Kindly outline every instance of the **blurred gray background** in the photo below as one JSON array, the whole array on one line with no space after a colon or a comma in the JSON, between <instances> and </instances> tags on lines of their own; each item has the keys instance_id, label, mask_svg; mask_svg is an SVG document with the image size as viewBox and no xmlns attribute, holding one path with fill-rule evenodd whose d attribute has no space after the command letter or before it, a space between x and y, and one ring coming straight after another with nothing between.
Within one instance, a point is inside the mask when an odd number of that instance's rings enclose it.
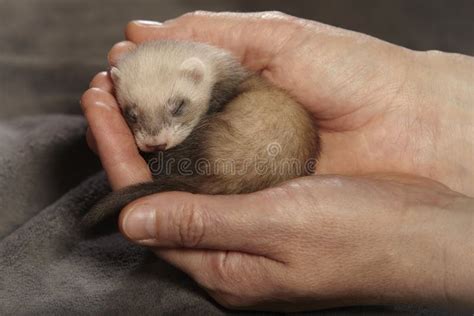
<instances>
[{"instance_id":1,"label":"blurred gray background","mask_svg":"<svg viewBox=\"0 0 474 316\"><path fill-rule=\"evenodd\" d=\"M0 118L31 114L56 112L75 113L79 111L78 101L83 90L87 88L88 82L93 75L106 67L106 55L109 48L116 42L123 39L123 29L127 21L134 19L149 19L162 21L192 10L244 11L278 10L294 15L366 33L390 42L418 50L435 49L474 55L474 0L318 0L314 1L292 0L205 0L201 1L185 0L134 0L0 0Z\"/></svg>"},{"instance_id":2,"label":"blurred gray background","mask_svg":"<svg viewBox=\"0 0 474 316\"><path fill-rule=\"evenodd\" d=\"M20 129L8 125L13 117L50 113L80 113L79 100L93 75L107 67L106 56L109 49L114 43L123 39L123 28L128 21L134 19L149 19L162 21L192 10L237 11L279 10L294 15L369 34L387 41L418 50L435 49L474 55L474 0L215 0L193 1L189 0L0 0L0 124L0 193L0 223L6 226L9 234L36 215L35 230L28 227L17 232L19 248L23 261L15 263L10 271L22 272L27 266L28 274L6 274L20 293L12 302L25 302L27 306L60 300L59 305L72 302L72 297L83 298L80 291L76 293L75 281L68 288L70 270L64 269L64 275L57 269L50 273L52 268L71 263L71 271L77 271L75 260L81 259L88 248L81 243L76 245L63 227L52 234L49 223L72 223L67 211L76 212L87 202L88 182L82 188L77 184L99 169L96 158L86 148L83 135L85 127L80 117L54 116L39 116L32 119L25 118ZM163 299L172 296L177 300L190 300L183 307L204 305L199 295L188 289L190 282L180 277L168 277L169 270L159 265L154 271L150 265L144 265L143 271L134 271L129 279L128 261L123 259L122 250L133 258L137 257L132 248L123 246L111 247L107 238L97 244L91 243L91 249L97 249L107 266L120 253L119 265L125 264L125 270L113 269L97 278L92 278L94 270L84 269L86 278L76 281L91 289L91 293L102 293L91 301L107 303L123 296L137 298L150 289L161 289L157 297ZM65 236L72 247L65 256L55 240L56 236ZM108 287L112 279L131 287L103 292L102 281ZM380 309L367 307L349 309L361 315L379 315ZM78 204L66 191L76 186L84 192ZM420 309L418 315L446 315L448 314ZM43 279L43 275L56 277L53 283L31 282ZM387 311L385 315L399 315L412 314L403 310L399 313ZM49 284L51 293L40 291L43 284ZM170 308L172 304L168 302L155 308ZM161 276L159 281L152 280L148 275ZM140 305L142 301L136 300L131 308ZM23 247L31 239L31 248ZM26 228L31 236L21 234ZM25 300L23 296L32 297L36 300ZM37 296L38 291L50 296ZM56 296L63 288L66 292ZM130 302L124 299L121 306ZM324 315L334 315L330 310ZM15 219L8 222L4 218Z\"/></svg>"}]
</instances>

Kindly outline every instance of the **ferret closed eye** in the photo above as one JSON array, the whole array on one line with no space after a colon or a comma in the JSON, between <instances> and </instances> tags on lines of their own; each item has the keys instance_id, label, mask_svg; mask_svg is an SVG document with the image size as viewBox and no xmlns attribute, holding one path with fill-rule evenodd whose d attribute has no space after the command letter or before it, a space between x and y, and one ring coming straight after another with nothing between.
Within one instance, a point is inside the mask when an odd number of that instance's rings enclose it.
<instances>
[{"instance_id":1,"label":"ferret closed eye","mask_svg":"<svg viewBox=\"0 0 474 316\"><path fill-rule=\"evenodd\" d=\"M287 93L247 70L229 53L221 49L200 43L173 41L153 41L142 44L123 58L111 72L117 99L124 116L134 135L137 146L143 152L148 152L149 164L159 158L159 167L174 162L169 168L152 169L155 181L133 186L111 193L96 204L84 218L84 225L93 226L111 214L116 214L127 204L140 197L158 192L174 190L206 194L235 194L252 192L274 186L284 181L313 173L315 159L319 156L320 144L317 129L311 115ZM179 161L190 161L190 170L180 170ZM197 164L205 162L205 172L198 172Z\"/></svg>"},{"instance_id":2,"label":"ferret closed eye","mask_svg":"<svg viewBox=\"0 0 474 316\"><path fill-rule=\"evenodd\" d=\"M178 99L176 100L172 100L172 108L171 112L173 115L174 116L178 116L182 115L186 105L187 105L187 101L184 99Z\"/></svg>"},{"instance_id":3,"label":"ferret closed eye","mask_svg":"<svg viewBox=\"0 0 474 316\"><path fill-rule=\"evenodd\" d=\"M137 123L137 119L138 115L137 114L134 110L129 107L126 107L122 112L124 116L124 117L129 125L132 125Z\"/></svg>"}]
</instances>

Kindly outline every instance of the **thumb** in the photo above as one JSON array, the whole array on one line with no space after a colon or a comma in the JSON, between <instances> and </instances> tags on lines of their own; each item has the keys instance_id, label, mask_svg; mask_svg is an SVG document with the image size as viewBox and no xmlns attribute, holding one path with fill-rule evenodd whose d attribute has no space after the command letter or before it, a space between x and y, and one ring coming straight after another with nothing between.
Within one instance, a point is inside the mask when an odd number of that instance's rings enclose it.
<instances>
[{"instance_id":1,"label":"thumb","mask_svg":"<svg viewBox=\"0 0 474 316\"><path fill-rule=\"evenodd\" d=\"M119 221L120 228L124 235L132 241L142 245L163 248L188 248L238 251L262 255L268 255L273 247L269 247L277 238L277 233L283 231L285 221L274 208L272 200L267 195L260 192L250 194L213 196L193 194L182 192L164 192L139 199L130 204L122 211Z\"/></svg>"}]
</instances>

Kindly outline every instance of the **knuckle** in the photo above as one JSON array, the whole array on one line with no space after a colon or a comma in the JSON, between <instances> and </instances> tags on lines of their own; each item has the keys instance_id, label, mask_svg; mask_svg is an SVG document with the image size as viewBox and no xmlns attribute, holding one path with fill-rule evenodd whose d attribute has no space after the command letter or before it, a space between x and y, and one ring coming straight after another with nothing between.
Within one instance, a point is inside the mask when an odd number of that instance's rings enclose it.
<instances>
[{"instance_id":1,"label":"knuckle","mask_svg":"<svg viewBox=\"0 0 474 316\"><path fill-rule=\"evenodd\" d=\"M268 16L281 17L285 17L289 16L281 11L275 10L270 10L272 11L267 11L266 14L270 15Z\"/></svg>"},{"instance_id":2,"label":"knuckle","mask_svg":"<svg viewBox=\"0 0 474 316\"><path fill-rule=\"evenodd\" d=\"M80 103L83 110L85 112L88 108L89 103L93 100L95 93L95 91L93 87L90 87L83 93L80 99Z\"/></svg>"},{"instance_id":3,"label":"knuckle","mask_svg":"<svg viewBox=\"0 0 474 316\"><path fill-rule=\"evenodd\" d=\"M221 305L227 308L236 309L247 309L259 305L269 297L279 298L278 290L281 288L280 276L276 281L274 273L268 274L265 268L256 268L255 262L248 262L245 254L239 254L235 252L227 252L215 257L215 258L210 264L213 272L211 277L207 277L205 287L212 297Z\"/></svg>"},{"instance_id":4,"label":"knuckle","mask_svg":"<svg viewBox=\"0 0 474 316\"><path fill-rule=\"evenodd\" d=\"M199 208L195 203L184 203L179 212L177 217L178 221L177 225L178 229L179 239L182 246L191 248L198 247L203 239L205 234L206 218L204 209Z\"/></svg>"},{"instance_id":5,"label":"knuckle","mask_svg":"<svg viewBox=\"0 0 474 316\"><path fill-rule=\"evenodd\" d=\"M240 290L245 287L246 281L241 269L237 269L235 263L232 263L233 259L229 253L230 252L223 252L211 257L212 258L209 262L211 273L206 276L205 281L203 280L198 280L208 291L215 294L223 297L226 296L238 296L244 291ZM235 257L235 252L231 255Z\"/></svg>"},{"instance_id":6,"label":"knuckle","mask_svg":"<svg viewBox=\"0 0 474 316\"><path fill-rule=\"evenodd\" d=\"M253 291L249 290L250 291L230 292L214 292L210 294L219 304L227 308L232 309L246 309L260 305L260 304L266 300L264 299L270 297L267 295L262 295Z\"/></svg>"},{"instance_id":7,"label":"knuckle","mask_svg":"<svg viewBox=\"0 0 474 316\"><path fill-rule=\"evenodd\" d=\"M214 261L212 265L214 269L218 285L219 284L234 284L233 280L234 271L233 273L234 268L230 262L229 256L229 252L223 252L221 255L217 256L216 260Z\"/></svg>"},{"instance_id":8,"label":"knuckle","mask_svg":"<svg viewBox=\"0 0 474 316\"><path fill-rule=\"evenodd\" d=\"M215 273L215 277L216 283L222 285L219 290L224 290L228 292L236 294L241 292L241 288L246 286L248 283L248 275L242 265L245 260L244 255L236 252L225 251L220 253L211 263L212 268Z\"/></svg>"},{"instance_id":9,"label":"knuckle","mask_svg":"<svg viewBox=\"0 0 474 316\"><path fill-rule=\"evenodd\" d=\"M214 294L213 297L220 305L226 308L231 309L235 309L242 308L249 305L246 299L240 296L238 296L230 294Z\"/></svg>"},{"instance_id":10,"label":"knuckle","mask_svg":"<svg viewBox=\"0 0 474 316\"><path fill-rule=\"evenodd\" d=\"M187 19L197 17L203 16L207 16L211 14L211 12L202 10L197 10L193 11L186 13L181 16L181 18Z\"/></svg>"},{"instance_id":11,"label":"knuckle","mask_svg":"<svg viewBox=\"0 0 474 316\"><path fill-rule=\"evenodd\" d=\"M224 252L216 258L215 261L211 263L213 274L212 280L209 284L216 294L217 292L228 305L237 306L250 300L248 299L256 294L253 286L255 279L252 279L256 276L248 273L242 265L245 261L240 254L227 252Z\"/></svg>"},{"instance_id":12,"label":"knuckle","mask_svg":"<svg viewBox=\"0 0 474 316\"><path fill-rule=\"evenodd\" d=\"M105 71L101 71L96 74L93 78L93 80L95 79L102 78L106 78L108 76L108 72L104 70Z\"/></svg>"},{"instance_id":13,"label":"knuckle","mask_svg":"<svg viewBox=\"0 0 474 316\"><path fill-rule=\"evenodd\" d=\"M282 21L291 21L295 20L295 17L292 16L282 12L273 10L274 11L266 11L261 13L260 17L264 19Z\"/></svg>"}]
</instances>

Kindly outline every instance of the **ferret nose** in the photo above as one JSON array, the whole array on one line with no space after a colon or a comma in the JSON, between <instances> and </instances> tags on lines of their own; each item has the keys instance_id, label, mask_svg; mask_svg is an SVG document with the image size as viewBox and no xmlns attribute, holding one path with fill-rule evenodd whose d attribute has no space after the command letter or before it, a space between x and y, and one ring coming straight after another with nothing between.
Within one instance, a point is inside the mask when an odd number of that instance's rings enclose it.
<instances>
[{"instance_id":1,"label":"ferret nose","mask_svg":"<svg viewBox=\"0 0 474 316\"><path fill-rule=\"evenodd\" d=\"M154 145L146 145L146 147L147 151L151 152L164 151L166 149L167 145L167 143L162 143L164 144Z\"/></svg>"}]
</instances>

